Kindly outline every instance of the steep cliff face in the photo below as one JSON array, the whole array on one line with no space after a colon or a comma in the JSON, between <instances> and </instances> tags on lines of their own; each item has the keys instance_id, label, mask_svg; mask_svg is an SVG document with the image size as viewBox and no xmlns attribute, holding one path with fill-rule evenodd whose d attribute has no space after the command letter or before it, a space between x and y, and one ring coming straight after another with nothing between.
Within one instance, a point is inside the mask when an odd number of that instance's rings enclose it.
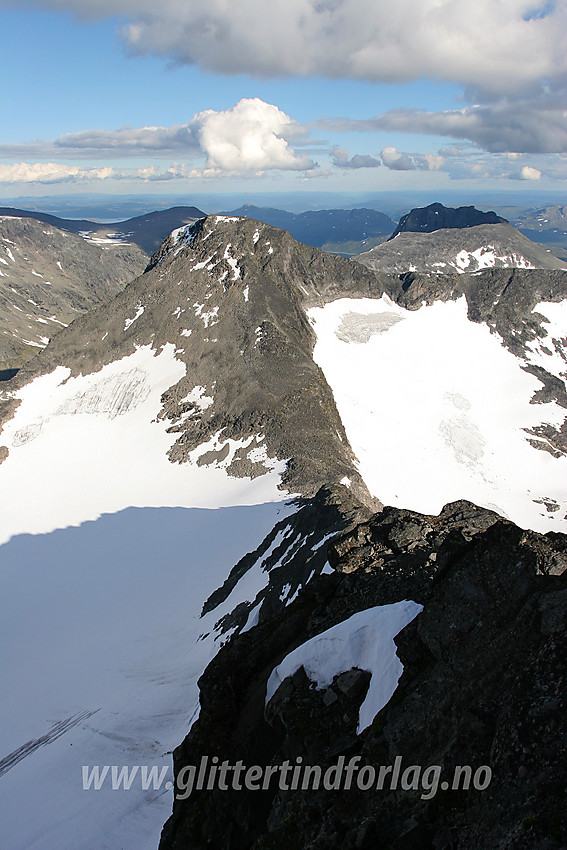
<instances>
[{"instance_id":1,"label":"steep cliff face","mask_svg":"<svg viewBox=\"0 0 567 850\"><path fill-rule=\"evenodd\" d=\"M567 625L567 536L526 532L464 501L447 506L438 517L388 508L327 545L328 559L336 571L312 581L288 608L225 645L200 680L202 715L174 756L178 783L205 757L247 766L274 767L275 778L265 790L234 790L229 773L228 790L194 790L175 802L173 815L163 831L160 850L218 847L224 850L291 847L298 848L559 848L567 838L564 798L566 768L562 753L567 743L564 709L565 632ZM360 710L371 691L370 673L350 668L348 658L322 686L316 686L318 661L291 671L266 704L266 688L275 668L298 646L306 659L305 643L378 606L392 606L405 598L424 607L394 639L403 670L393 697L382 707L378 701L372 724L356 734ZM280 783L277 766L319 765L323 771L343 763L341 789L294 788L290 776ZM354 756L356 768L398 765L398 781L391 788L392 769L382 789L364 790L368 770L346 790L344 772ZM477 785L453 787L456 766L470 766Z\"/></svg>"}]
</instances>

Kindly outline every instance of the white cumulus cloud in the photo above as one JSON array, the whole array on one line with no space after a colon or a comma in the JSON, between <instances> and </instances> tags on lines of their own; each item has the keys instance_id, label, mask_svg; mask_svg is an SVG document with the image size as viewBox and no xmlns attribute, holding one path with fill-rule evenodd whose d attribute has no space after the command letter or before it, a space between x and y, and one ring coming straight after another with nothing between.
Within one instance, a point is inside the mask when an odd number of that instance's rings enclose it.
<instances>
[{"instance_id":1,"label":"white cumulus cloud","mask_svg":"<svg viewBox=\"0 0 567 850\"><path fill-rule=\"evenodd\" d=\"M37 163L20 162L7 165L0 164L0 184L50 184L100 182L106 180L118 181L123 180L139 180L145 182L160 182L169 180L199 176L200 172L190 168L184 164L173 164L165 169L159 169L154 166L150 166L137 169L118 170L109 166L98 168L85 168L50 162Z\"/></svg>"},{"instance_id":2,"label":"white cumulus cloud","mask_svg":"<svg viewBox=\"0 0 567 850\"><path fill-rule=\"evenodd\" d=\"M371 168L380 167L382 162L370 155L362 155L356 154L350 157L348 149L335 146L332 151L332 162L335 167L343 169L350 169Z\"/></svg>"},{"instance_id":3,"label":"white cumulus cloud","mask_svg":"<svg viewBox=\"0 0 567 850\"><path fill-rule=\"evenodd\" d=\"M527 165L522 167L519 173L519 178L523 180L541 180L542 172L538 169Z\"/></svg>"},{"instance_id":4,"label":"white cumulus cloud","mask_svg":"<svg viewBox=\"0 0 567 850\"><path fill-rule=\"evenodd\" d=\"M407 171L416 169L433 171L434 170L439 170L443 167L445 160L441 154L434 154L430 153L422 154L412 154L400 152L394 146L387 146L382 149L381 154L382 162L388 169L398 171Z\"/></svg>"},{"instance_id":5,"label":"white cumulus cloud","mask_svg":"<svg viewBox=\"0 0 567 850\"><path fill-rule=\"evenodd\" d=\"M104 180L114 176L114 168L108 167L87 169L50 162L44 163L31 163L22 162L6 165L0 163L0 183L45 183L45 184L94 180Z\"/></svg>"},{"instance_id":6,"label":"white cumulus cloud","mask_svg":"<svg viewBox=\"0 0 567 850\"><path fill-rule=\"evenodd\" d=\"M258 98L240 100L233 108L223 111L205 110L194 117L191 124L199 140L201 149L207 158L205 166L206 171L240 172L260 172L271 169L298 170L307 170L314 167L313 161L305 155L299 155L287 144L285 133L293 127L292 119L275 105L267 103Z\"/></svg>"}]
</instances>

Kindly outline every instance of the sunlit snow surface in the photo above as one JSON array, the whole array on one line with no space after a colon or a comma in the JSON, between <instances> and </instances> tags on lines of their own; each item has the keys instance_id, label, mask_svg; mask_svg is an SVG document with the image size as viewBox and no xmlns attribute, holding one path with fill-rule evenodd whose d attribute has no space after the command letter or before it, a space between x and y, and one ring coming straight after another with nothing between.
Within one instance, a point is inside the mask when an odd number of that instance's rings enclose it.
<instances>
[{"instance_id":1,"label":"sunlit snow surface","mask_svg":"<svg viewBox=\"0 0 567 850\"><path fill-rule=\"evenodd\" d=\"M202 603L221 585L238 560L258 546L274 525L292 512L277 487L284 464L266 456L266 474L253 479L230 477L225 468L242 441L223 441L221 432L192 452L186 464L172 464L166 454L177 435L167 434L168 420L159 420L162 393L186 375L170 344L157 354L147 346L91 375L72 378L63 366L31 383L17 393L22 402L0 436L10 452L1 466L0 627L2 699L0 726L0 798L2 802L2 844L12 850L118 850L144 850L157 847L162 826L171 812L172 790L142 790L139 778L129 790L112 790L109 780L100 791L82 790L82 765L172 766L171 752L183 739L199 710L197 680L220 646L216 622L242 601L253 601L268 579L262 571L239 581L223 604L201 619ZM197 466L199 456L228 443L229 455L220 463Z\"/></svg>"},{"instance_id":2,"label":"sunlit snow surface","mask_svg":"<svg viewBox=\"0 0 567 850\"><path fill-rule=\"evenodd\" d=\"M267 704L282 682L303 666L306 674L321 689L329 687L336 675L356 667L371 673L369 688L359 710L358 734L371 724L379 711L387 704L396 689L403 667L397 655L394 637L420 613L424 606L409 600L404 600L393 604L374 607L358 612L296 648L272 671L267 684L266 699Z\"/></svg>"},{"instance_id":3,"label":"sunlit snow surface","mask_svg":"<svg viewBox=\"0 0 567 850\"><path fill-rule=\"evenodd\" d=\"M341 299L309 312L317 336L314 357L332 388L338 410L359 463L359 469L371 493L387 504L428 513L438 513L447 502L463 498L501 513L519 525L542 531L567 531L567 460L533 448L524 429L547 423L561 425L567 413L555 403L529 404L540 384L484 325L468 321L466 298L407 311L384 296L380 299ZM550 316L555 324L564 317L565 308L552 304ZM550 514L539 500L556 501L561 508ZM555 358L540 353L537 360L543 365Z\"/></svg>"},{"instance_id":4,"label":"sunlit snow surface","mask_svg":"<svg viewBox=\"0 0 567 850\"><path fill-rule=\"evenodd\" d=\"M97 373L70 378L68 369L62 366L24 387L17 395L22 401L13 419L6 423L0 437L0 444L8 446L9 456L0 467L0 487L5 495L0 514L0 542L5 542L12 534L45 532L73 525L131 506L150 506L217 507L278 501L285 497L277 487L285 464L279 463L271 473L254 479L230 478L220 465L198 466L197 459L212 447L208 443L193 450L189 462L177 465L168 461L167 452L179 435L167 433L168 420L155 421L161 408L160 395L185 375L186 365L175 358L173 345L169 344L157 356L150 346L141 347L133 354L106 366ZM221 434L214 446L218 449L228 442L232 455L239 446L234 440L224 441Z\"/></svg>"},{"instance_id":5,"label":"sunlit snow surface","mask_svg":"<svg viewBox=\"0 0 567 850\"><path fill-rule=\"evenodd\" d=\"M553 303L541 302L536 305L532 312L542 315L545 319L544 327L548 335L542 339L538 339L528 344L529 354L529 361L544 368L564 381L567 379L567 301Z\"/></svg>"}]
</instances>

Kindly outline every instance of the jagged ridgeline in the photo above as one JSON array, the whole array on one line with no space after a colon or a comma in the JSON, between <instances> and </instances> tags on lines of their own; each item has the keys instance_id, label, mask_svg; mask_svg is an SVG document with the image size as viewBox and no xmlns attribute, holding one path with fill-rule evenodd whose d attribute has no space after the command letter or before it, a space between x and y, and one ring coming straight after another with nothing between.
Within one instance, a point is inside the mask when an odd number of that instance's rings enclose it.
<instances>
[{"instance_id":1,"label":"jagged ridgeline","mask_svg":"<svg viewBox=\"0 0 567 850\"><path fill-rule=\"evenodd\" d=\"M322 484L350 478L354 491L370 499L361 480L330 389L320 368L313 361L314 334L305 309L343 295L379 297L385 289L380 277L358 265L295 242L287 233L250 220L213 216L170 236L151 260L144 274L131 284L105 309L89 314L64 331L17 379L17 387L61 364L68 367L73 375L92 373L148 344L157 352L169 343L175 345L176 359L186 365L186 376L164 393L159 416L177 436L168 456L174 462L183 463L194 449L221 431L223 444L216 452L213 447L204 463L225 460L229 440L255 438L252 444L231 459L230 474L245 476L267 471L263 461L254 462L248 455L257 445L256 434L266 435L261 444L268 457L289 461L282 482L291 493L313 494Z\"/></svg>"},{"instance_id":2,"label":"jagged ridgeline","mask_svg":"<svg viewBox=\"0 0 567 850\"><path fill-rule=\"evenodd\" d=\"M567 827L564 799L567 766L560 754L567 741L565 688L567 608L567 536L525 532L490 512L459 501L430 516L389 508L328 544L328 558L335 572L315 578L294 602L269 620L232 641L219 652L200 681L202 714L173 756L180 795L162 835L160 850L195 850L211 846L227 848L418 848L559 847ZM232 773L226 773L225 788L200 786L188 767L209 767L213 752L219 764L255 766L262 781L234 787ZM418 603L393 641L379 616L404 604L401 599ZM379 692L390 668L372 669L371 654L393 658L404 672L385 699ZM350 622L352 646L338 629ZM277 686L270 686L275 670L285 668ZM454 782L463 766L469 771L468 780ZM355 653L365 640L372 651ZM280 782L279 766L289 766ZM366 727L359 720L370 709ZM329 655L337 659L329 673Z\"/></svg>"},{"instance_id":3,"label":"jagged ridgeline","mask_svg":"<svg viewBox=\"0 0 567 850\"><path fill-rule=\"evenodd\" d=\"M107 303L72 321L2 389L0 486L7 497L0 518L0 558L9 577L0 614L18 658L3 674L9 707L1 766L13 846L30 846L38 828L59 849L76 833L80 849L98 846L154 847L171 810L171 796L133 780L128 794L83 791L76 779L85 765L171 768L171 751L190 733L175 754L175 778L205 755L270 767L300 756L321 767L357 754L370 763L439 764L449 772L455 764L492 765L495 783L484 796L358 793L234 794L213 790L178 801L162 840L162 848L361 847L503 847L565 840L559 795L565 765L549 752L565 735L562 687L565 621L567 274L562 270L494 268L475 274L387 274L298 243L287 233L260 222L230 216L210 216L172 232L140 275ZM39 827L18 817L23 793L42 799ZM28 699L20 704L22 670Z\"/></svg>"}]
</instances>

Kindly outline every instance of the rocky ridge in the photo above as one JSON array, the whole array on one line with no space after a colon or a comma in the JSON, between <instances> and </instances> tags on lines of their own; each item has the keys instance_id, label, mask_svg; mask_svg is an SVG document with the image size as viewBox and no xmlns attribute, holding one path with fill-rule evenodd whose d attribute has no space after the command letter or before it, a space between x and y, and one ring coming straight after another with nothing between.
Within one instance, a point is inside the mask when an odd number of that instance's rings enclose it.
<instances>
[{"instance_id":1,"label":"rocky ridge","mask_svg":"<svg viewBox=\"0 0 567 850\"><path fill-rule=\"evenodd\" d=\"M254 477L268 470L275 459L288 460L282 486L297 495L294 515L276 524L256 549L242 558L202 606L226 644L201 678L201 717L174 758L177 772L206 753L264 765L305 754L312 763L332 764L339 755L361 754L364 763L389 763L397 754L412 764L438 764L449 772L455 764L490 765L496 779L484 794L441 794L426 801L416 792L332 794L200 794L178 803L163 836L162 847L383 847L402 848L534 847L557 850L565 843L565 825L561 818L565 768L554 747L564 747L563 695L566 543L562 535L525 532L492 513L462 502L447 506L439 517L388 508L379 515L359 473L330 389L312 356L315 338L305 310L344 297L377 298L384 294L405 308L466 296L470 320L487 323L528 366L531 346L545 342L553 356L567 362L564 338L546 340L545 319L533 311L540 301L560 302L567 297L567 272L495 269L476 275L386 275L295 242L287 233L250 220L214 215L171 233L142 274L108 303L73 321L7 385L0 401L0 418L8 419L18 404L18 389L63 364L75 375L91 374L147 345L157 352L170 345L187 374L162 394L159 416L177 437L168 457L182 464L196 446L208 446L197 464L214 466L226 460L228 440L247 440L246 448L235 452L228 470L232 476ZM324 692L317 691L301 672L285 682L264 711L265 682L276 664L295 647L360 611L406 598L424 605L424 611L396 639L404 673L397 692L364 734L356 735L356 714L368 688L368 674L361 670L343 670ZM238 583L254 570L267 574L266 586L225 614L216 614ZM543 388L532 401L564 398L564 381L542 368Z\"/></svg>"},{"instance_id":2,"label":"rocky ridge","mask_svg":"<svg viewBox=\"0 0 567 850\"><path fill-rule=\"evenodd\" d=\"M33 219L2 216L0 220L0 369L19 368L45 346L50 339L77 316L111 300L126 284L142 271L149 257L137 246L117 244L111 246L89 243L79 236Z\"/></svg>"},{"instance_id":3,"label":"rocky ridge","mask_svg":"<svg viewBox=\"0 0 567 850\"><path fill-rule=\"evenodd\" d=\"M454 227L421 232L402 231L393 236L389 241L356 256L357 261L377 271L388 273L402 273L414 271L442 274L449 273L453 274L476 273L489 268L529 268L562 269L566 264L543 247L531 241L508 223L472 225L461 228Z\"/></svg>"},{"instance_id":4,"label":"rocky ridge","mask_svg":"<svg viewBox=\"0 0 567 850\"><path fill-rule=\"evenodd\" d=\"M136 245L148 256L155 252L162 242L173 229L189 224L203 217L206 214L195 207L184 206L155 211L121 221L106 223L85 219L67 219L47 213L0 206L0 216L22 218L45 223L64 231L82 236L86 241L101 245L132 244Z\"/></svg>"},{"instance_id":5,"label":"rocky ridge","mask_svg":"<svg viewBox=\"0 0 567 850\"><path fill-rule=\"evenodd\" d=\"M19 387L63 364L75 375L98 371L104 365L133 353L138 346L149 345L156 351L173 342L177 358L186 364L187 376L163 395L161 416L178 437L170 452L170 460L181 464L195 447L216 439L204 463L222 461L228 439L252 439L252 443L231 461L230 475L261 475L271 457L289 460L283 484L291 491L311 496L322 486L349 478L355 494L371 505L371 500L361 480L331 392L312 355L315 338L305 311L341 297L379 297L385 293L404 308L417 309L424 303L467 296L470 320L486 323L545 385L537 401L554 398L567 407L563 382L549 370L530 362L531 347L537 344L565 360L565 341L547 338L546 320L532 310L541 301L558 301L567 298L567 272L494 269L475 275L380 274L357 263L299 244L287 233L250 220L212 215L172 233L151 260L145 272L116 296L112 303L77 319L8 384L0 409L2 420L11 415ZM550 428L538 440L553 451L565 452L564 431ZM259 452L256 463L249 459L250 450Z\"/></svg>"},{"instance_id":6,"label":"rocky ridge","mask_svg":"<svg viewBox=\"0 0 567 850\"><path fill-rule=\"evenodd\" d=\"M392 765L397 756L404 765L438 765L443 781L432 795L416 785L370 792L357 789L293 791L273 787L264 791L194 791L187 799L175 801L173 815L164 828L159 850L190 850L213 845L221 850L252 848L384 848L390 850L520 849L559 850L567 841L564 790L567 779L564 754L567 743L564 678L567 617L567 538L562 534L525 532L492 513L462 501L446 506L438 517L388 508L328 544L327 555L336 572L313 579L291 605L247 633L235 636L223 647L200 680L202 711L187 738L173 754L176 774L205 755L245 765L278 765L302 757L305 764L328 767L358 755L361 765ZM295 647L360 610L412 598L423 605L423 611L395 640L404 669L395 694L365 731L356 735L356 716L368 686L368 675L359 670L343 671L326 690L317 690L302 669L284 682L265 708L266 681L274 667ZM489 766L492 780L485 790L446 787L457 765Z\"/></svg>"},{"instance_id":7,"label":"rocky ridge","mask_svg":"<svg viewBox=\"0 0 567 850\"><path fill-rule=\"evenodd\" d=\"M226 215L250 218L287 230L297 241L346 256L356 254L384 241L392 231L394 223L387 215L372 209L359 208L350 210L337 209L321 210L311 210L296 214L277 209L258 207L247 204Z\"/></svg>"},{"instance_id":8,"label":"rocky ridge","mask_svg":"<svg viewBox=\"0 0 567 850\"><path fill-rule=\"evenodd\" d=\"M88 374L135 351L136 347L150 344L155 351L173 342L177 358L187 365L187 376L163 395L160 417L169 422L169 431L180 435L169 453L171 461L182 464L192 449L222 435L202 463L222 462L228 439L252 439L245 452L237 453L228 471L233 476L255 476L266 471L275 457L289 462L282 484L292 493L312 495L324 484L350 479L354 493L372 503L358 472L330 388L312 358L314 336L304 308L342 295L379 296L384 289L376 275L363 267L295 242L286 232L243 219L212 216L173 233L153 257L145 273L119 294L110 305L80 317L11 381L1 416L11 416L18 388L59 365L69 366L73 375ZM247 456L256 449L255 462Z\"/></svg>"}]
</instances>

